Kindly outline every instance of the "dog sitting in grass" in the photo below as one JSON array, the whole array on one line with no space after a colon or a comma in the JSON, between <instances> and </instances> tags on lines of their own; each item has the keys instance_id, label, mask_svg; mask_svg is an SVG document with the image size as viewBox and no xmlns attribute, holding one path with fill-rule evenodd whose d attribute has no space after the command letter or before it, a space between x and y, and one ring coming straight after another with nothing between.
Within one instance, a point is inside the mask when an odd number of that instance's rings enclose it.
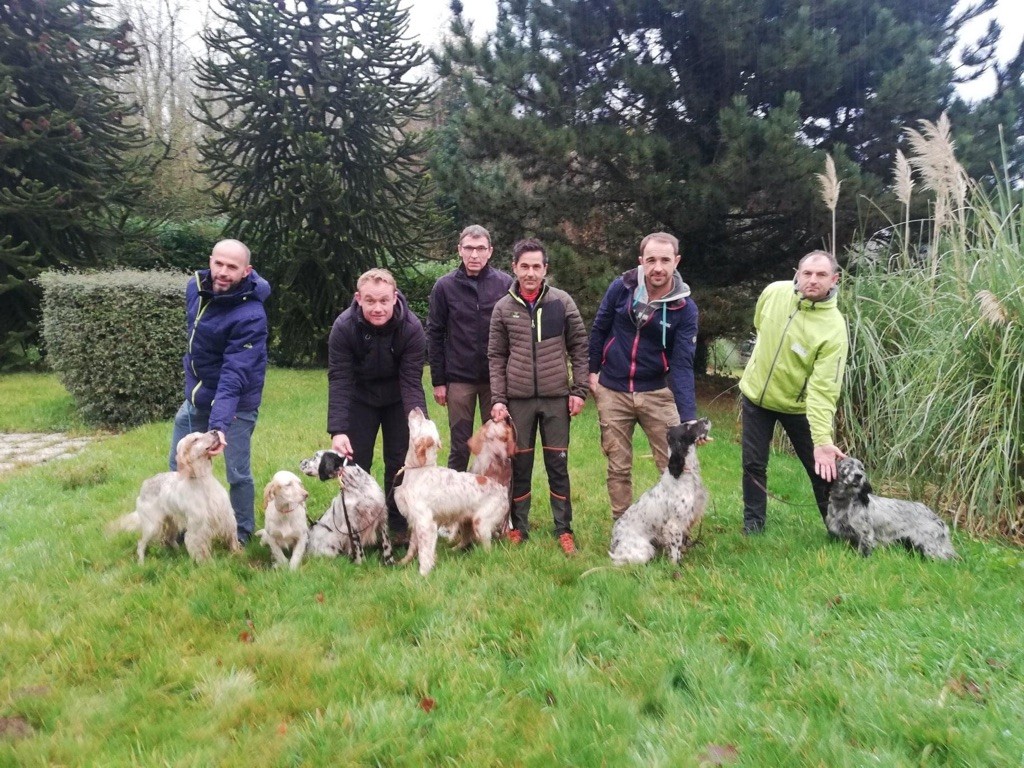
<instances>
[{"instance_id":1,"label":"dog sitting in grass","mask_svg":"<svg viewBox=\"0 0 1024 768\"><path fill-rule=\"evenodd\" d=\"M288 564L291 570L297 570L306 550L309 530L306 507L307 492L298 476L291 472L282 470L276 473L264 489L265 515L264 527L256 532L262 543L270 548L275 568ZM285 550L290 550L290 558L285 554Z\"/></svg>"},{"instance_id":2,"label":"dog sitting in grass","mask_svg":"<svg viewBox=\"0 0 1024 768\"><path fill-rule=\"evenodd\" d=\"M667 435L669 450L669 462L658 484L644 493L614 524L609 554L615 565L642 564L651 561L659 550L664 550L673 563L678 563L688 543L691 530L703 518L709 497L702 482L696 452L697 442L707 439L711 425L709 419L700 419L669 428Z\"/></svg>"},{"instance_id":3,"label":"dog sitting in grass","mask_svg":"<svg viewBox=\"0 0 1024 768\"><path fill-rule=\"evenodd\" d=\"M849 541L863 556L869 556L876 547L900 544L925 556L938 559L952 559L957 557L950 540L948 527L932 510L922 503L888 498L874 495L862 461L848 456L837 463L837 476L831 488L825 525L833 536Z\"/></svg>"}]
</instances>

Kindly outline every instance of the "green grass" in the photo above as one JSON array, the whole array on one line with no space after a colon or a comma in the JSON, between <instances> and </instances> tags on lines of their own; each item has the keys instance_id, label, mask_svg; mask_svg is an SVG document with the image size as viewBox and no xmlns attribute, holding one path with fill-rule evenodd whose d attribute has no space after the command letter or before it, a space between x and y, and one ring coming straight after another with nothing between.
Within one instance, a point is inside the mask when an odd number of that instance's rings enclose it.
<instances>
[{"instance_id":1,"label":"green grass","mask_svg":"<svg viewBox=\"0 0 1024 768\"><path fill-rule=\"evenodd\" d=\"M964 560L951 564L922 561L901 551L881 551L867 560L827 539L800 467L788 456L772 457L771 491L801 507L770 501L768 533L750 540L740 536L739 458L732 396L700 409L713 417L715 441L702 449L702 464L713 502L698 545L678 568L662 559L644 568L614 569L605 553L610 528L597 426L592 403L574 424L570 462L580 557L565 560L553 539L547 503L535 504L535 534L526 546L460 554L441 548L437 568L424 580L413 568L385 569L374 554L361 568L342 560L307 560L298 573L269 569L269 553L253 542L244 553L198 568L181 552L154 549L140 568L131 536L105 537L104 523L131 509L140 482L165 467L169 423L150 425L93 444L76 458L7 475L0 486L0 765L205 766L387 765L637 766L1010 766L1024 762L1024 658L1019 627L1024 557L1010 547L954 536ZM253 447L258 484L325 444L325 373L272 370ZM72 423L65 408L24 403L3 428L40 428ZM0 379L0 389L32 389L42 402L54 399L50 377ZM327 508L333 487L307 479L312 512ZM638 469L640 489L655 481L649 458ZM534 495L546 496L539 462ZM432 414L444 431L443 412L432 406Z\"/></svg>"}]
</instances>

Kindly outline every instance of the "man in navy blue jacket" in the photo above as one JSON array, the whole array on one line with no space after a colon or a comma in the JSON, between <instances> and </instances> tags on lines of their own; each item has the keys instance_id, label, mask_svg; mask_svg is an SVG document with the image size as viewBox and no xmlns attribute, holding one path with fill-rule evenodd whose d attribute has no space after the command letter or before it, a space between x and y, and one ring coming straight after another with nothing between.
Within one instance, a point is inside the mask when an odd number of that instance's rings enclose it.
<instances>
[{"instance_id":1,"label":"man in navy blue jacket","mask_svg":"<svg viewBox=\"0 0 1024 768\"><path fill-rule=\"evenodd\" d=\"M183 360L185 375L185 400L175 416L169 463L171 471L176 470L175 448L181 438L191 432L217 431L221 444L210 455L224 453L230 500L236 518L238 540L245 545L255 529L254 503L255 487L251 469L251 436L256 424L266 372L268 326L264 303L271 293L270 285L252 269L249 249L238 240L227 239L216 243L210 257L210 269L196 272L186 289L186 308L188 345Z\"/></svg>"},{"instance_id":2,"label":"man in navy blue jacket","mask_svg":"<svg viewBox=\"0 0 1024 768\"><path fill-rule=\"evenodd\" d=\"M608 460L607 485L614 519L620 516L632 503L632 435L638 422L648 438L658 470L663 472L668 463L667 428L697 418L693 364L698 325L698 309L677 269L680 260L678 240L670 234L660 232L647 235L640 244L639 266L613 280L596 314L589 341L590 386L598 409L603 450Z\"/></svg>"},{"instance_id":3,"label":"man in navy blue jacket","mask_svg":"<svg viewBox=\"0 0 1024 768\"><path fill-rule=\"evenodd\" d=\"M478 225L470 225L461 232L459 242L460 266L437 280L430 294L427 328L428 355L435 402L448 409L450 432L450 450L447 466L460 472L467 469L469 457L468 441L473 433L474 411L479 410L481 422L487 420L491 404L491 396L487 350L491 316L495 303L506 295L512 283L512 276L488 264L493 250L488 230Z\"/></svg>"}]
</instances>

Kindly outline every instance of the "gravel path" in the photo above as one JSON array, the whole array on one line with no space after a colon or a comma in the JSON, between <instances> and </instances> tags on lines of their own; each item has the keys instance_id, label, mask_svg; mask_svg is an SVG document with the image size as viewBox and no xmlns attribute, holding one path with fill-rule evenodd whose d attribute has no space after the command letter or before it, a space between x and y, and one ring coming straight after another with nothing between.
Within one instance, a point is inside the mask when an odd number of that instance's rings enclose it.
<instances>
[{"instance_id":1,"label":"gravel path","mask_svg":"<svg viewBox=\"0 0 1024 768\"><path fill-rule=\"evenodd\" d=\"M78 453L96 438L86 437L69 437L64 433L0 433L0 474L4 473L18 467L34 465L60 458L72 456Z\"/></svg>"}]
</instances>

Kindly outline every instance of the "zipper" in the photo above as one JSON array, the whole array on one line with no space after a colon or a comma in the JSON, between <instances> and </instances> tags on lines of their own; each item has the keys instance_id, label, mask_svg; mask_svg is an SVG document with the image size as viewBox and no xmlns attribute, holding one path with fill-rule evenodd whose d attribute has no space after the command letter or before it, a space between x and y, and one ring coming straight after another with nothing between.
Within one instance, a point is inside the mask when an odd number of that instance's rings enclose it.
<instances>
[{"instance_id":1,"label":"zipper","mask_svg":"<svg viewBox=\"0 0 1024 768\"><path fill-rule=\"evenodd\" d=\"M763 400L765 395L771 378L779 358L788 329L799 310L799 301L787 319L786 324L781 335L779 344L775 351L775 354L768 371L761 394L758 398L757 405L763 408Z\"/></svg>"}]
</instances>

